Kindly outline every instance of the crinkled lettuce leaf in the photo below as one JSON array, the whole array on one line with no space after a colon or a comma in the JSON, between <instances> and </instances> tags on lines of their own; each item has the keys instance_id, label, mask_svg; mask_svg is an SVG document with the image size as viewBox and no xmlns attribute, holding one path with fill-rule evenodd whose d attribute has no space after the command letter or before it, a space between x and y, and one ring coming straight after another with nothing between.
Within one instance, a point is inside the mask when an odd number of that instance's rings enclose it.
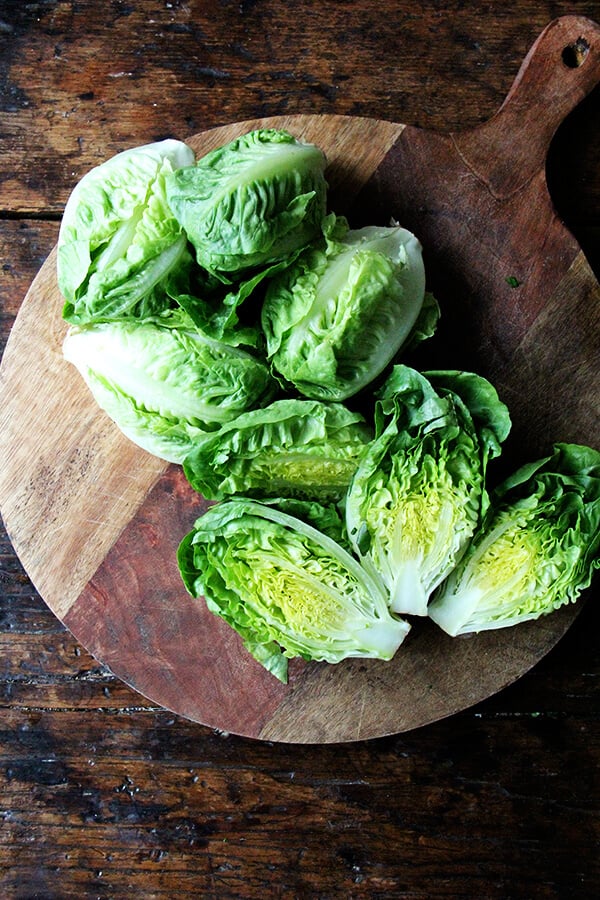
<instances>
[{"instance_id":1,"label":"crinkled lettuce leaf","mask_svg":"<svg viewBox=\"0 0 600 900\"><path fill-rule=\"evenodd\" d=\"M344 495L361 455L372 436L372 431L360 414L349 410L341 404L329 404L318 401L295 399L280 399L263 408L244 413L215 433L198 438L184 462L184 471L191 485L206 498L218 500L234 493L252 497L288 496L322 500L339 500Z\"/></svg>"},{"instance_id":2,"label":"crinkled lettuce leaf","mask_svg":"<svg viewBox=\"0 0 600 900\"><path fill-rule=\"evenodd\" d=\"M228 283L238 280L250 270L266 267L287 259L300 248L305 246L318 235L325 212L327 186L324 175L326 160L321 150L314 145L297 139L284 130L259 129L241 136L200 158L195 165L181 168L167 179L167 196L170 207L195 248L197 262L205 270Z\"/></svg>"},{"instance_id":3,"label":"crinkled lettuce leaf","mask_svg":"<svg viewBox=\"0 0 600 900\"><path fill-rule=\"evenodd\" d=\"M187 589L194 598L204 597L209 610L222 618L240 635L247 650L266 668L282 681L287 681L287 659L292 657L336 663L348 657L391 659L407 634L410 625L389 613L384 589L336 541L300 519L268 505L246 499L232 499L213 506L199 519L180 545L178 559L181 575Z\"/></svg>"},{"instance_id":4,"label":"crinkled lettuce leaf","mask_svg":"<svg viewBox=\"0 0 600 900\"><path fill-rule=\"evenodd\" d=\"M378 394L376 409L376 437L363 456L351 482L346 501L346 523L351 542L363 565L373 572L377 572L387 587L392 611L426 616L429 596L458 562L488 505L485 477L488 461L498 454L511 426L507 410L490 383L476 374L461 372L434 372L422 374L407 366L396 366Z\"/></svg>"},{"instance_id":5,"label":"crinkled lettuce leaf","mask_svg":"<svg viewBox=\"0 0 600 900\"><path fill-rule=\"evenodd\" d=\"M386 367L408 340L418 320L425 299L425 277L421 245L415 236L399 226L381 227L371 226L351 231L344 219L331 214L323 223L323 239L310 247L290 266L269 283L262 312L262 325L266 338L268 355L276 372L306 397L339 401L354 395L375 379ZM430 315L422 334L432 327ZM428 305L428 314L435 307Z\"/></svg>"},{"instance_id":6,"label":"crinkled lettuce leaf","mask_svg":"<svg viewBox=\"0 0 600 900\"><path fill-rule=\"evenodd\" d=\"M273 499L261 499L262 503L274 505L278 509L305 522L329 537L351 554L353 553L352 547L348 538L345 521L343 501L337 502L323 502L291 497L281 497Z\"/></svg>"},{"instance_id":7,"label":"crinkled lettuce leaf","mask_svg":"<svg viewBox=\"0 0 600 900\"><path fill-rule=\"evenodd\" d=\"M171 283L170 289L177 302L188 314L198 328L209 337L237 346L242 345L257 347L262 344L263 338L256 306L252 308L249 315L244 316L244 311L239 309L261 284L283 268L296 257L298 253L293 253L288 261L274 263L251 274L240 281L229 284L198 268L192 268L186 271L189 277L185 286L180 278L178 285Z\"/></svg>"},{"instance_id":8,"label":"crinkled lettuce leaf","mask_svg":"<svg viewBox=\"0 0 600 900\"><path fill-rule=\"evenodd\" d=\"M501 628L536 619L578 599L582 591L589 586L594 570L600 566L600 452L588 447L564 443L555 445L550 455L520 468L500 485L492 495L492 504L485 519L458 565L434 596L429 608L429 615L441 628L451 635Z\"/></svg>"},{"instance_id":9,"label":"crinkled lettuce leaf","mask_svg":"<svg viewBox=\"0 0 600 900\"><path fill-rule=\"evenodd\" d=\"M243 350L213 341L196 330L183 311L175 311L171 316L160 321L119 321L71 327L64 341L63 350L65 358L77 367L99 405L129 438L152 454L172 462L182 463L196 440L249 409L272 399L275 384L265 364Z\"/></svg>"},{"instance_id":10,"label":"crinkled lettuce leaf","mask_svg":"<svg viewBox=\"0 0 600 900\"><path fill-rule=\"evenodd\" d=\"M175 305L169 293L169 280L180 270L188 270L193 261L184 232L168 206L165 191L165 177L181 166L189 166L194 160L193 150L181 141L166 140L123 151L90 171L79 181L68 199L60 227L57 251L57 274L59 287L65 299L63 315L72 324L83 324L127 317L145 318L159 315Z\"/></svg>"}]
</instances>

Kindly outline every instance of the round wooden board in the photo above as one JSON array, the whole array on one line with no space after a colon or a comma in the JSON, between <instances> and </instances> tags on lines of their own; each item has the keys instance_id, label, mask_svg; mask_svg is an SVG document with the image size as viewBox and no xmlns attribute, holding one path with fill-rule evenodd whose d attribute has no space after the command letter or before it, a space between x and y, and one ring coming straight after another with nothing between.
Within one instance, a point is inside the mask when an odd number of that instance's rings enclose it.
<instances>
[{"instance_id":1,"label":"round wooden board","mask_svg":"<svg viewBox=\"0 0 600 900\"><path fill-rule=\"evenodd\" d=\"M0 505L14 547L41 596L81 643L113 673L155 703L205 725L249 737L288 742L339 742L373 738L414 728L445 717L488 697L524 674L555 645L574 619L579 607L568 607L540 621L511 629L451 639L427 620L418 621L392 662L350 660L335 666L291 661L289 685L281 685L246 653L234 632L187 595L174 561L177 545L207 504L189 488L179 467L162 463L130 443L97 407L75 370L62 359L61 346L66 327L61 317L62 300L56 287L54 251L33 282L14 325L0 371ZM199 155L254 127L279 127L320 145L327 155L332 209L360 215L365 184L379 199L378 216L387 220L412 203L396 180L405 126L353 117L299 115L239 123L194 136L188 141ZM548 301L541 314L528 315L505 339L502 360L519 355L524 342L544 347L546 330L555 341L553 305L573 314L598 287L575 242L551 214L554 239L563 249L559 265L542 267ZM510 291L503 282L485 308L487 317L471 317L472 306L452 307L467 338L456 350L455 368L462 365L464 347L475 348L480 374L497 375L505 392L519 397L524 410L537 398L523 395L522 371L511 381L504 364L488 362L489 336L482 324L504 318ZM531 444L593 436L594 419L579 412L558 423L561 433L548 433L545 421L518 414L517 433L527 425ZM447 165L438 136L431 135L431 146L421 142L421 171L432 173L431 198L436 200L436 160L442 176ZM424 240L428 269L444 309L444 262ZM431 235L431 209L415 208L410 226ZM499 250L486 234L480 242L481 269ZM529 214L533 220L550 205L542 183ZM499 217L513 216L519 198L513 190L508 207L496 190ZM477 233L476 215L490 219L488 209L464 209L472 235ZM587 366L579 335L575 332L566 350ZM551 378L551 355L540 355L535 363L546 368L531 379ZM447 238L447 215L436 213L440 239ZM465 297L482 290L467 280ZM522 203L531 206L531 190L525 185ZM451 261L455 273L461 242ZM597 409L597 395L584 401ZM390 204L385 202L388 171ZM454 220L460 212L453 198ZM532 239L530 256L538 252ZM593 325L584 321L582 334Z\"/></svg>"}]
</instances>

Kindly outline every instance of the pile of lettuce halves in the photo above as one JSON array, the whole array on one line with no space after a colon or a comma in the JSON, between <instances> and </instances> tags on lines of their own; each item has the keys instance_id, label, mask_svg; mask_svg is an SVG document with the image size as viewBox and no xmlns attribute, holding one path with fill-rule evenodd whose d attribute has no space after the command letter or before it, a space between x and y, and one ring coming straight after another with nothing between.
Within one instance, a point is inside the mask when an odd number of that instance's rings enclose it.
<instances>
[{"instance_id":1,"label":"pile of lettuce halves","mask_svg":"<svg viewBox=\"0 0 600 900\"><path fill-rule=\"evenodd\" d=\"M546 457L525 465L493 490L487 487L488 462L499 455L510 429L509 412L488 380L467 371L419 371L401 362L407 351L435 333L440 309L426 287L421 245L415 236L396 224L351 229L346 219L328 210L324 155L319 148L281 131L258 129L198 159L188 145L171 139L123 152L89 172L74 189L65 209L58 244L58 279L69 329L63 353L79 370L98 403L128 437L150 453L181 465L192 487L213 503L181 543L177 560L185 587L239 633L248 652L283 682L289 657L336 663L347 657L392 658L410 629L406 616L428 617L450 635L508 626L538 617L574 600L590 583L600 544L600 452L581 445L555 444Z\"/></svg>"}]
</instances>

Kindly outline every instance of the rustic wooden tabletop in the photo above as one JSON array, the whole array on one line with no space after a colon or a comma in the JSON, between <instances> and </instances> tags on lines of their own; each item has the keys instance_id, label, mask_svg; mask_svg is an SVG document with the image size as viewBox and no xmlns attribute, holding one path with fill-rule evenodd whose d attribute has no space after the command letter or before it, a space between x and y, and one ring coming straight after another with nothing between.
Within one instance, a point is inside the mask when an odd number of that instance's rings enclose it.
<instances>
[{"instance_id":1,"label":"rustic wooden tabletop","mask_svg":"<svg viewBox=\"0 0 600 900\"><path fill-rule=\"evenodd\" d=\"M600 612L591 593L575 623L558 645L515 685L456 716L414 731L370 741L322 746L267 743L215 732L156 707L118 680L78 644L40 599L2 530L0 540L0 896L9 898L235 897L330 898L593 898L600 894L600 649ZM334 113L368 116L447 132L472 127L490 117L502 102L531 44L550 19L569 12L600 20L599 2L419 3L365 0L312 2L163 0L43 0L35 2L0 1L0 351L4 347L26 290L55 243L62 210L72 186L89 168L124 148L170 136L182 138L207 128L252 117L293 113ZM596 88L558 129L548 157L548 182L556 208L600 276L600 88Z\"/></svg>"}]
</instances>

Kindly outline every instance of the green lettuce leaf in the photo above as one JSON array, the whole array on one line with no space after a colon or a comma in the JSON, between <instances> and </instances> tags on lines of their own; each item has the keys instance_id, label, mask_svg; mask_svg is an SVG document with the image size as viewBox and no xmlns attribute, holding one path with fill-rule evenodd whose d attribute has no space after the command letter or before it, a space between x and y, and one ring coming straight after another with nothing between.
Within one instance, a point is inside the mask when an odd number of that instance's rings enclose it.
<instances>
[{"instance_id":1,"label":"green lettuce leaf","mask_svg":"<svg viewBox=\"0 0 600 900\"><path fill-rule=\"evenodd\" d=\"M276 372L306 397L339 401L354 395L377 377L409 339L418 320L425 299L425 275L420 244L414 235L398 226L365 228L350 231L345 220L331 214L323 223L323 239L302 253L296 262L271 280L267 289L261 320L267 343L267 352ZM430 315L422 330L423 337L431 327Z\"/></svg>"},{"instance_id":2,"label":"green lettuce leaf","mask_svg":"<svg viewBox=\"0 0 600 900\"><path fill-rule=\"evenodd\" d=\"M506 627L537 618L576 600L591 581L594 570L600 566L600 453L588 447L564 443L555 445L550 455L520 468L500 485L492 495L492 504L485 519L459 564L436 593L429 607L429 615L443 630L452 635Z\"/></svg>"},{"instance_id":3,"label":"green lettuce leaf","mask_svg":"<svg viewBox=\"0 0 600 900\"><path fill-rule=\"evenodd\" d=\"M203 270L195 269L188 270L190 277L185 287L180 280L176 288L172 287L174 299L187 312L194 323L202 332L213 339L223 341L235 346L244 345L256 348L263 342L263 338L256 309L250 310L250 315L245 317L240 314L240 307L262 283L286 266L288 261L274 263L227 287L223 279L218 279ZM290 260L294 259L297 254L292 254Z\"/></svg>"},{"instance_id":4,"label":"green lettuce leaf","mask_svg":"<svg viewBox=\"0 0 600 900\"><path fill-rule=\"evenodd\" d=\"M409 624L390 615L383 586L374 579L334 540L300 519L257 501L234 499L213 506L199 519L180 545L178 557L180 572L186 588L193 597L205 598L208 608L227 622L241 637L248 651L264 666L283 682L287 677L287 657L336 663L348 657L392 658L409 630Z\"/></svg>"},{"instance_id":5,"label":"green lettuce leaf","mask_svg":"<svg viewBox=\"0 0 600 900\"><path fill-rule=\"evenodd\" d=\"M249 132L200 158L195 166L182 167L167 179L167 196L170 207L195 248L197 261L205 270L228 283L246 276L249 270L263 268L287 259L300 248L308 244L319 232L325 209L327 187L324 175L326 161L322 151L312 144L297 140L286 131L268 129Z\"/></svg>"},{"instance_id":6,"label":"green lettuce leaf","mask_svg":"<svg viewBox=\"0 0 600 900\"><path fill-rule=\"evenodd\" d=\"M489 502L484 480L488 461L497 456L511 426L507 410L488 381L472 373L456 372L420 373L406 366L396 366L378 395L376 407L376 437L363 456L350 485L346 503L346 523L351 542L363 565L380 576L387 588L392 611L426 616L429 596L454 567L465 550Z\"/></svg>"},{"instance_id":7,"label":"green lettuce leaf","mask_svg":"<svg viewBox=\"0 0 600 900\"><path fill-rule=\"evenodd\" d=\"M57 251L57 274L59 287L65 299L63 317L72 324L82 324L131 317L142 319L158 315L174 306L168 287L173 273L189 269L193 261L184 232L168 207L165 191L165 179L176 167L189 165L194 159L193 151L181 141L166 140L121 152L88 172L78 183L68 199L60 227Z\"/></svg>"},{"instance_id":8,"label":"green lettuce leaf","mask_svg":"<svg viewBox=\"0 0 600 900\"><path fill-rule=\"evenodd\" d=\"M300 520L313 527L333 540L349 553L353 552L346 530L343 501L337 502L322 502L290 497L280 497L271 500L263 498L262 503L274 506L281 511Z\"/></svg>"},{"instance_id":9,"label":"green lettuce leaf","mask_svg":"<svg viewBox=\"0 0 600 900\"><path fill-rule=\"evenodd\" d=\"M244 413L215 433L198 438L184 462L184 471L191 485L206 498L218 500L233 494L242 494L249 497L291 496L323 500L342 499L361 455L372 435L362 416L347 409L342 404L326 404L319 401L280 399L266 407Z\"/></svg>"},{"instance_id":10,"label":"green lettuce leaf","mask_svg":"<svg viewBox=\"0 0 600 900\"><path fill-rule=\"evenodd\" d=\"M275 385L264 363L244 351L211 340L196 330L182 311L177 311L158 322L117 321L70 328L63 345L64 357L77 367L99 405L129 438L152 454L172 462L182 463L195 441L251 408L271 400Z\"/></svg>"}]
</instances>

